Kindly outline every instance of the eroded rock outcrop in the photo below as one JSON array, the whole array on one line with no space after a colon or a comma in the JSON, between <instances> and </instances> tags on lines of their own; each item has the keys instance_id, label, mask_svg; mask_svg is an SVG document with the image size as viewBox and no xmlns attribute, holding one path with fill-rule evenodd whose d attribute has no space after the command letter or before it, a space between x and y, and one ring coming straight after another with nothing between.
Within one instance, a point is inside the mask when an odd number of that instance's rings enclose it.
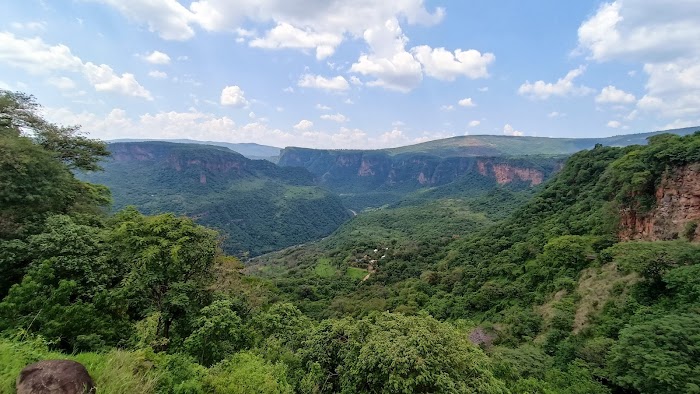
<instances>
[{"instance_id":1,"label":"eroded rock outcrop","mask_svg":"<svg viewBox=\"0 0 700 394\"><path fill-rule=\"evenodd\" d=\"M632 208L626 208L621 212L619 237L623 240L668 240L678 238L689 238L696 241L700 240L700 232L697 225L700 221L700 164L696 163L674 169L665 174L655 194L656 203L651 211L642 213Z\"/></svg>"}]
</instances>

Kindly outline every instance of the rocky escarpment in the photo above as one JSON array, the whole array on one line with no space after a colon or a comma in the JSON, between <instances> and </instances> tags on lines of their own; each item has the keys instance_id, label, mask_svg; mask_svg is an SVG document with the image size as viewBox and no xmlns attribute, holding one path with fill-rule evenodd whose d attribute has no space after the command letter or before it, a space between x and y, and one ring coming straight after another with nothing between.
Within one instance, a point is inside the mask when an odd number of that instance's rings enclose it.
<instances>
[{"instance_id":1,"label":"rocky escarpment","mask_svg":"<svg viewBox=\"0 0 700 394\"><path fill-rule=\"evenodd\" d=\"M501 185L517 182L531 186L540 184L560 168L563 162L563 158L552 158L532 157L527 159L502 157L495 158L475 157L441 157L417 153L391 155L385 151L331 150L320 150L300 148L285 148L280 156L279 165L290 167L303 167L310 171L324 184L339 191L351 190L355 191L362 190L368 191L383 188L417 189L447 184L469 174L480 176Z\"/></svg>"},{"instance_id":2,"label":"rocky escarpment","mask_svg":"<svg viewBox=\"0 0 700 394\"><path fill-rule=\"evenodd\" d=\"M687 238L695 241L700 240L700 232L697 227L700 222L700 164L696 163L666 171L656 191L654 208L647 212L640 212L631 208L622 209L619 235L622 240L668 240L678 238Z\"/></svg>"},{"instance_id":3,"label":"rocky escarpment","mask_svg":"<svg viewBox=\"0 0 700 394\"><path fill-rule=\"evenodd\" d=\"M515 181L529 182L530 186L539 185L544 181L545 173L542 169L535 168L521 167L507 163L495 163L483 160L479 160L477 163L479 173L484 176L493 176L497 183L501 185L511 183Z\"/></svg>"}]
</instances>

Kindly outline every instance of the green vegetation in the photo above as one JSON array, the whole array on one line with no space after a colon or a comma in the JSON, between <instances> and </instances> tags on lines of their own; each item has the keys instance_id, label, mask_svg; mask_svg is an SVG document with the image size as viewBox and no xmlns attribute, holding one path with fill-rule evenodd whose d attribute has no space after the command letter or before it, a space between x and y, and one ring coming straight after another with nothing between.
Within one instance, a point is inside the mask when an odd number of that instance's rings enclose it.
<instances>
[{"instance_id":1,"label":"green vegetation","mask_svg":"<svg viewBox=\"0 0 700 394\"><path fill-rule=\"evenodd\" d=\"M329 234L351 216L337 197L314 185L311 174L299 168L280 168L266 161L248 159L225 148L203 145L192 145L161 142L141 142L137 143L115 143L108 145L114 159L104 162L104 172L81 174L82 178L107 185L112 191L114 210L120 210L131 204L146 214L173 212L195 218L199 223L219 230L225 237L223 245L226 252L241 255L257 255L313 240Z\"/></svg>"},{"instance_id":2,"label":"green vegetation","mask_svg":"<svg viewBox=\"0 0 700 394\"><path fill-rule=\"evenodd\" d=\"M2 275L0 310L0 391L11 393L21 368L40 359L69 358L85 364L101 393L595 393L700 393L700 244L690 242L689 229L674 240L619 242L620 211L653 212L655 192L666 175L681 166L700 162L700 132L683 137L666 135L651 137L649 145L617 148L599 146L573 155L558 175L536 192L504 188L459 197L438 187L411 195L395 205L360 214L327 239L260 258L245 271L239 260L223 253L220 235L188 218L168 213L147 216L130 207L110 215L107 189L77 180L71 171L93 171L107 152L103 143L82 138L76 129L51 125L40 119L32 97L0 91L0 195L1 199L0 264ZM201 156L195 167L180 166L173 180L196 182L189 177L232 153L201 146ZM282 198L314 198L325 193L298 182L279 190ZM266 182L246 176L239 191L262 189ZM212 182L211 187L228 191L232 184ZM125 156L113 150L115 163Z\"/></svg>"}]
</instances>

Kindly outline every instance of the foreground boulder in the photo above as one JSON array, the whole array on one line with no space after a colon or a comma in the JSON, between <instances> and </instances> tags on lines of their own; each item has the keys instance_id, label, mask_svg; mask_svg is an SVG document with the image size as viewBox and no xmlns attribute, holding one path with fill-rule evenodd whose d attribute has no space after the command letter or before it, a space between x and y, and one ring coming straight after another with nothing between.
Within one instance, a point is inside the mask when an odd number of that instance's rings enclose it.
<instances>
[{"instance_id":1,"label":"foreground boulder","mask_svg":"<svg viewBox=\"0 0 700 394\"><path fill-rule=\"evenodd\" d=\"M21 371L16 383L17 394L82 394L95 393L95 389L93 381L85 367L77 362L69 360L44 360L27 366Z\"/></svg>"}]
</instances>

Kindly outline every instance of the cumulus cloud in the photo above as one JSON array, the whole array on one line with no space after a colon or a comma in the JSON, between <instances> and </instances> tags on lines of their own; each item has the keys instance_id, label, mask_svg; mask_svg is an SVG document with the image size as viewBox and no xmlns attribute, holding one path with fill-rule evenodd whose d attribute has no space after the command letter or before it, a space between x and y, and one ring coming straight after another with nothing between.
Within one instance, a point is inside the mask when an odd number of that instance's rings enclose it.
<instances>
[{"instance_id":1,"label":"cumulus cloud","mask_svg":"<svg viewBox=\"0 0 700 394\"><path fill-rule=\"evenodd\" d=\"M325 114L320 116L320 119L334 121L334 122L343 123L349 121L349 117L348 119L345 115L338 113L334 114Z\"/></svg>"},{"instance_id":2,"label":"cumulus cloud","mask_svg":"<svg viewBox=\"0 0 700 394\"><path fill-rule=\"evenodd\" d=\"M550 112L547 116L550 118L556 118L565 117L566 115L567 114L556 111L552 111L554 112Z\"/></svg>"},{"instance_id":3,"label":"cumulus cloud","mask_svg":"<svg viewBox=\"0 0 700 394\"><path fill-rule=\"evenodd\" d=\"M324 105L320 104L316 104L315 108L318 110L324 111L328 111L332 109L331 107Z\"/></svg>"},{"instance_id":4,"label":"cumulus cloud","mask_svg":"<svg viewBox=\"0 0 700 394\"><path fill-rule=\"evenodd\" d=\"M148 100L153 100L151 93L137 82L133 74L127 73L120 75L116 74L112 68L106 64L96 65L89 62L84 65L84 73L90 83L92 84L96 91L107 91L120 93L126 95L130 95L144 98Z\"/></svg>"},{"instance_id":5,"label":"cumulus cloud","mask_svg":"<svg viewBox=\"0 0 700 394\"><path fill-rule=\"evenodd\" d=\"M412 0L397 2L370 0L359 2L350 2L343 0L331 0L320 2L299 3L294 6L278 0L244 0L233 2L226 0L206 0L192 1L188 9L176 0L151 0L147 2L136 0L93 0L110 5L135 23L148 26L149 30L156 32L164 39L184 40L194 36L193 26L197 25L208 31L240 31L243 23L248 20L275 25L269 31L251 41L251 45L273 49L281 48L316 49L316 57L323 58L332 54L346 36L361 36L365 29L392 18L400 17L408 23L430 25L440 22L445 14L444 9L427 10L423 0Z\"/></svg>"},{"instance_id":6,"label":"cumulus cloud","mask_svg":"<svg viewBox=\"0 0 700 394\"><path fill-rule=\"evenodd\" d=\"M279 23L277 26L266 33L265 37L257 38L251 41L249 46L270 49L292 48L301 49L316 49L316 58L320 60L332 55L337 47L343 39L342 35L330 33L316 33L309 29L303 29L297 28L288 23Z\"/></svg>"},{"instance_id":7,"label":"cumulus cloud","mask_svg":"<svg viewBox=\"0 0 700 394\"><path fill-rule=\"evenodd\" d=\"M458 104L463 107L473 107L477 105L473 102L472 98L465 98L458 101Z\"/></svg>"},{"instance_id":8,"label":"cumulus cloud","mask_svg":"<svg viewBox=\"0 0 700 394\"><path fill-rule=\"evenodd\" d=\"M304 119L300 121L300 122L293 126L294 129L299 130L307 130L313 127L313 122L305 119Z\"/></svg>"},{"instance_id":9,"label":"cumulus cloud","mask_svg":"<svg viewBox=\"0 0 700 394\"><path fill-rule=\"evenodd\" d=\"M473 120L468 123L469 128L470 127L476 127L480 125L482 123L478 120Z\"/></svg>"},{"instance_id":10,"label":"cumulus cloud","mask_svg":"<svg viewBox=\"0 0 700 394\"><path fill-rule=\"evenodd\" d=\"M597 62L619 61L624 62L638 62L643 64L643 69L648 79L644 96L637 102L637 108L642 111L651 111L657 116L683 121L697 118L697 109L700 104L700 83L698 79L700 75L700 26L697 22L697 17L700 13L700 3L696 1L683 1L677 2L637 0L620 0L602 4L595 14L581 25L578 30L578 52Z\"/></svg>"},{"instance_id":11,"label":"cumulus cloud","mask_svg":"<svg viewBox=\"0 0 700 394\"><path fill-rule=\"evenodd\" d=\"M221 105L236 107L244 107L248 105L248 102L245 97L244 92L238 85L224 87L221 93L220 100Z\"/></svg>"},{"instance_id":12,"label":"cumulus cloud","mask_svg":"<svg viewBox=\"0 0 700 394\"><path fill-rule=\"evenodd\" d=\"M147 62L152 64L161 65L169 64L171 60L170 56L165 53L156 50L151 53L142 57Z\"/></svg>"},{"instance_id":13,"label":"cumulus cloud","mask_svg":"<svg viewBox=\"0 0 700 394\"><path fill-rule=\"evenodd\" d=\"M107 91L153 100L152 94L136 80L133 74L128 73L118 74L109 66L105 64L97 65L91 62L84 63L80 58L72 54L70 48L62 44L51 46L38 37L29 39L16 38L12 33L0 32L0 62L14 67L21 68L33 74L53 74L59 72L70 72L79 73L98 91Z\"/></svg>"},{"instance_id":14,"label":"cumulus cloud","mask_svg":"<svg viewBox=\"0 0 700 394\"><path fill-rule=\"evenodd\" d=\"M371 48L371 53L361 55L356 63L352 65L350 71L376 78L366 84L369 86L378 86L405 93L416 87L422 80L422 71L420 63L415 59L413 55L405 50L405 45L409 39L403 34L397 19L393 18L382 24L366 29L362 35Z\"/></svg>"},{"instance_id":15,"label":"cumulus cloud","mask_svg":"<svg viewBox=\"0 0 700 394\"><path fill-rule=\"evenodd\" d=\"M523 132L516 130L509 124L506 124L503 129L503 131L504 135L513 136L523 136L524 134Z\"/></svg>"},{"instance_id":16,"label":"cumulus cloud","mask_svg":"<svg viewBox=\"0 0 700 394\"><path fill-rule=\"evenodd\" d=\"M618 121L614 120L612 120L607 123L607 127L612 128L620 128L622 125L622 123Z\"/></svg>"},{"instance_id":17,"label":"cumulus cloud","mask_svg":"<svg viewBox=\"0 0 700 394\"><path fill-rule=\"evenodd\" d=\"M331 78L327 78L319 75L305 74L298 80L298 86L302 87L320 89L330 91L343 91L349 89L349 85L346 79L342 76L338 76Z\"/></svg>"},{"instance_id":18,"label":"cumulus cloud","mask_svg":"<svg viewBox=\"0 0 700 394\"><path fill-rule=\"evenodd\" d=\"M147 26L150 31L156 33L162 38L168 40L187 40L195 35L195 31L190 25L195 22L195 15L176 0L153 0L149 1L135 0L92 0L102 3L107 4L114 8L132 21L138 24Z\"/></svg>"},{"instance_id":19,"label":"cumulus cloud","mask_svg":"<svg viewBox=\"0 0 700 394\"><path fill-rule=\"evenodd\" d=\"M518 88L518 94L531 98L545 100L552 96L558 96L563 97L573 95L585 95L591 93L593 89L583 86L577 86L573 81L578 77L583 74L585 70L585 66L581 66L576 69L569 71L566 76L557 80L555 83L548 83L541 80L531 83L527 81Z\"/></svg>"},{"instance_id":20,"label":"cumulus cloud","mask_svg":"<svg viewBox=\"0 0 700 394\"><path fill-rule=\"evenodd\" d=\"M628 104L636 102L636 97L632 94L616 88L615 86L609 85L601 90L600 94L595 98L596 103L611 104Z\"/></svg>"},{"instance_id":21,"label":"cumulus cloud","mask_svg":"<svg viewBox=\"0 0 700 394\"><path fill-rule=\"evenodd\" d=\"M454 110L454 106L452 105L442 105L440 108L440 110L445 111L450 111Z\"/></svg>"},{"instance_id":22,"label":"cumulus cloud","mask_svg":"<svg viewBox=\"0 0 700 394\"><path fill-rule=\"evenodd\" d=\"M476 50L472 49L464 51L460 49L455 50L454 53L444 48L431 48L427 45L423 45L412 48L411 52L415 55L416 59L422 64L426 75L442 80L453 81L459 76L464 76L472 79L489 77L488 66L495 61L495 56L491 53L482 53Z\"/></svg>"}]
</instances>

